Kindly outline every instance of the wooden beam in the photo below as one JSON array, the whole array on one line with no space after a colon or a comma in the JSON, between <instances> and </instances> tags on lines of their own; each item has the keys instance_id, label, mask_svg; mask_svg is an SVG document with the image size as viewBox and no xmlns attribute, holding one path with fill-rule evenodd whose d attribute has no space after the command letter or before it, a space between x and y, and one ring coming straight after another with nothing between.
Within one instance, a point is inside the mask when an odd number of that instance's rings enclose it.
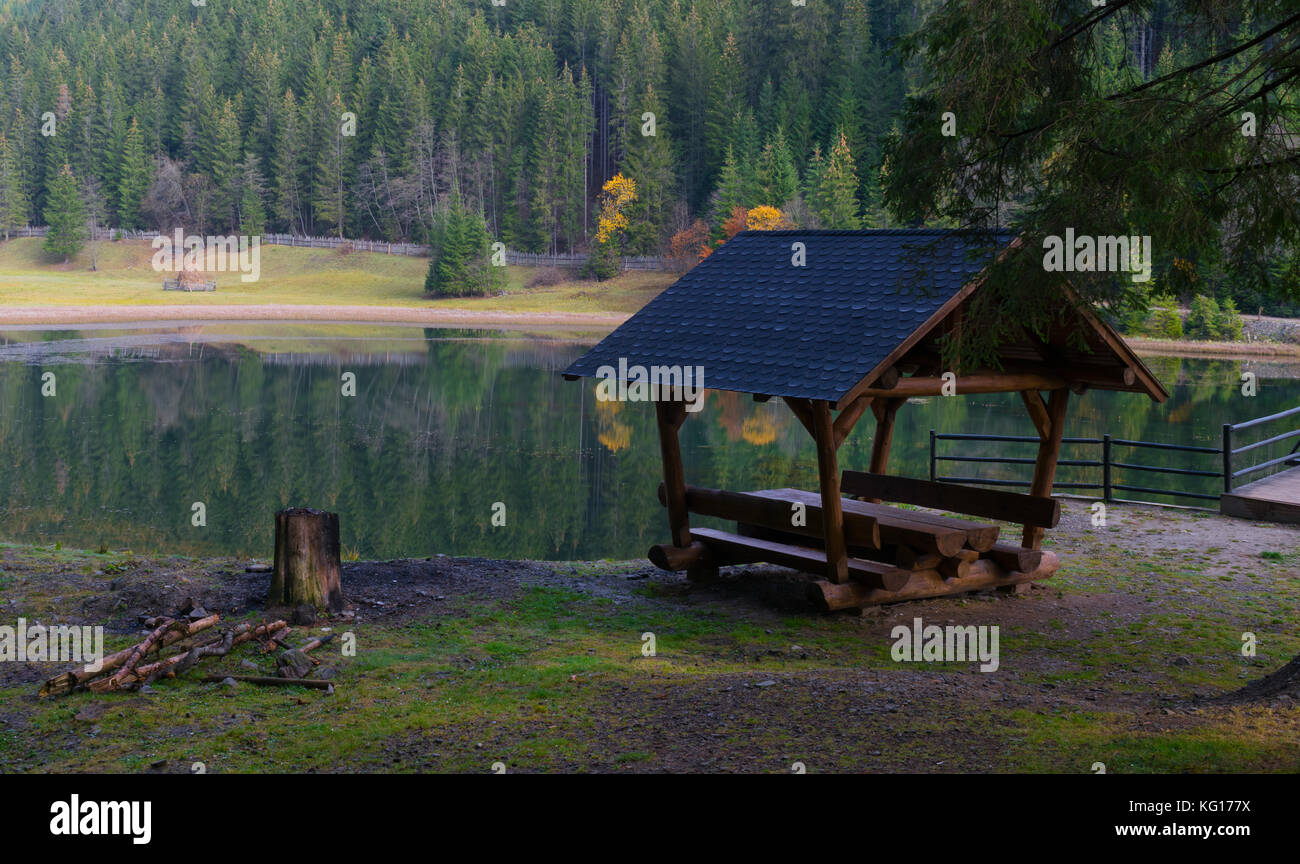
<instances>
[{"instance_id":1,"label":"wooden beam","mask_svg":"<svg viewBox=\"0 0 1300 864\"><path fill-rule=\"evenodd\" d=\"M872 397L860 397L840 412L834 421L835 445L837 450L850 433L862 415L873 402Z\"/></svg>"},{"instance_id":2,"label":"wooden beam","mask_svg":"<svg viewBox=\"0 0 1300 864\"><path fill-rule=\"evenodd\" d=\"M991 588L1011 588L1018 584L1050 577L1059 567L1057 556L1050 552L1045 552L1038 567L1033 571L1006 571L995 562L988 559L981 559L972 563L966 576L945 580L937 570L913 571L907 585L896 591L872 589L857 581L846 584L835 584L823 580L809 583L807 597L824 611L834 611L884 603L949 595Z\"/></svg>"},{"instance_id":3,"label":"wooden beam","mask_svg":"<svg viewBox=\"0 0 1300 864\"><path fill-rule=\"evenodd\" d=\"M793 397L782 397L783 401L788 405L792 412L812 437L817 438L813 422L812 408L808 399Z\"/></svg>"},{"instance_id":4,"label":"wooden beam","mask_svg":"<svg viewBox=\"0 0 1300 864\"><path fill-rule=\"evenodd\" d=\"M874 387L882 389L892 389L901 378L899 370L896 366L890 366L884 370L873 384Z\"/></svg>"},{"instance_id":5,"label":"wooden beam","mask_svg":"<svg viewBox=\"0 0 1300 864\"><path fill-rule=\"evenodd\" d=\"M678 431L686 416L684 403L677 401L655 401L663 473L672 543L678 547L687 547L692 542L686 500L684 470L678 435Z\"/></svg>"},{"instance_id":6,"label":"wooden beam","mask_svg":"<svg viewBox=\"0 0 1300 864\"><path fill-rule=\"evenodd\" d=\"M1038 568L1044 553L1040 550L1033 550L1008 544L999 543L982 555L994 561L1007 570L1029 572Z\"/></svg>"},{"instance_id":7,"label":"wooden beam","mask_svg":"<svg viewBox=\"0 0 1300 864\"><path fill-rule=\"evenodd\" d=\"M1022 399L1041 440L1047 440L1051 434L1051 423L1047 407L1040 394L1037 390L1021 390L1020 394Z\"/></svg>"},{"instance_id":8,"label":"wooden beam","mask_svg":"<svg viewBox=\"0 0 1300 864\"><path fill-rule=\"evenodd\" d=\"M669 544L659 544L651 547L647 555L652 564L663 570L673 572L691 569L712 564L707 547L698 541L694 541L684 548Z\"/></svg>"},{"instance_id":9,"label":"wooden beam","mask_svg":"<svg viewBox=\"0 0 1300 864\"><path fill-rule=\"evenodd\" d=\"M811 573L824 573L828 565L828 559L823 551L790 543L708 529L695 529L694 536L708 547L712 556L721 561L737 563L767 562ZM911 575L910 571L879 562L854 558L845 558L847 571L854 581L867 589L898 590L906 585Z\"/></svg>"},{"instance_id":10,"label":"wooden beam","mask_svg":"<svg viewBox=\"0 0 1300 864\"><path fill-rule=\"evenodd\" d=\"M1067 281L1062 286L1063 292L1073 308L1095 331L1121 362L1134 372L1135 380L1139 382L1152 400L1158 403L1162 403L1167 400L1169 394L1144 363L1110 325L1100 319L1085 301L1081 299Z\"/></svg>"},{"instance_id":11,"label":"wooden beam","mask_svg":"<svg viewBox=\"0 0 1300 864\"><path fill-rule=\"evenodd\" d=\"M1059 455L1069 393L1069 389L1058 389L1051 393L1047 405L1050 424L1050 435L1040 442L1030 494L1042 498L1050 498ZM1026 525L1022 538L1022 547L1033 549L1040 548L1044 530L1042 526Z\"/></svg>"},{"instance_id":12,"label":"wooden beam","mask_svg":"<svg viewBox=\"0 0 1300 864\"><path fill-rule=\"evenodd\" d=\"M997 520L1051 527L1058 524L1060 516L1059 501L1022 494L927 480L845 470L841 479L841 488L845 494L866 498L876 498ZM998 535L994 530L993 537L984 548L991 548ZM980 548L972 542L972 548ZM904 515L926 515L908 513Z\"/></svg>"},{"instance_id":13,"label":"wooden beam","mask_svg":"<svg viewBox=\"0 0 1300 864\"><path fill-rule=\"evenodd\" d=\"M882 402L872 401L872 407L877 419L876 431L872 445L872 453L868 469L873 473L884 474L887 470L888 459L891 447L895 416L898 409L904 400L900 399L887 399Z\"/></svg>"},{"instance_id":14,"label":"wooden beam","mask_svg":"<svg viewBox=\"0 0 1300 864\"><path fill-rule=\"evenodd\" d=\"M1091 365L1085 366L1073 365L1060 371L1072 385L1082 384L1102 389L1119 389L1136 387L1136 373L1131 367L1123 367L1105 368Z\"/></svg>"},{"instance_id":15,"label":"wooden beam","mask_svg":"<svg viewBox=\"0 0 1300 864\"><path fill-rule=\"evenodd\" d=\"M847 557L841 501L834 429L830 403L824 400L815 400L812 404L812 416L818 459L819 487L821 495L827 578L836 583L842 583L848 581Z\"/></svg>"},{"instance_id":16,"label":"wooden beam","mask_svg":"<svg viewBox=\"0 0 1300 864\"><path fill-rule=\"evenodd\" d=\"M956 377L955 382L955 393L959 395L1007 392L1027 390L1055 390L1067 387L1067 381L1058 375L1037 373L985 373ZM942 377L918 377L901 378L896 386L890 389L866 388L858 391L858 395L889 398L901 398L943 395L945 382Z\"/></svg>"}]
</instances>

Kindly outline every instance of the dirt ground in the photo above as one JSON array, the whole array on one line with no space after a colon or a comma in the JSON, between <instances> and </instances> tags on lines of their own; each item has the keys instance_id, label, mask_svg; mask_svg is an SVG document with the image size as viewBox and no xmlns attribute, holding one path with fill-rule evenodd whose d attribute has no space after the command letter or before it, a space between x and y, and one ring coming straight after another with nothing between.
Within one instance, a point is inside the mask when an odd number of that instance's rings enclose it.
<instances>
[{"instance_id":1,"label":"dirt ground","mask_svg":"<svg viewBox=\"0 0 1300 864\"><path fill-rule=\"evenodd\" d=\"M326 653L319 674L333 677L337 693L196 683L198 674L269 662L214 658L186 677L158 682L151 692L37 699L35 690L59 665L0 663L0 770L189 771L196 760L225 771L626 771L673 772L905 771L910 772L1090 771L1103 762L1109 771L1300 771L1300 663L1281 679L1236 691L1284 667L1300 650L1300 529L1163 508L1113 505L1106 526L1094 526L1086 502L1067 500L1061 525L1048 536L1063 562L1059 574L1021 595L973 594L822 616L805 605L800 575L772 567L728 568L717 583L695 584L641 562L516 562L442 557L344 564L343 580L350 606L342 617L295 628L294 642L328 630L356 634L356 657ZM135 641L145 618L182 608L187 600L232 621L260 619L268 576L235 559L150 559L10 546L0 549L2 619L104 625L118 648ZM925 624L995 626L1000 630L1000 668L989 674L971 662L902 663L891 658L892 629L920 617ZM649 633L657 646L651 657L642 649Z\"/></svg>"}]
</instances>

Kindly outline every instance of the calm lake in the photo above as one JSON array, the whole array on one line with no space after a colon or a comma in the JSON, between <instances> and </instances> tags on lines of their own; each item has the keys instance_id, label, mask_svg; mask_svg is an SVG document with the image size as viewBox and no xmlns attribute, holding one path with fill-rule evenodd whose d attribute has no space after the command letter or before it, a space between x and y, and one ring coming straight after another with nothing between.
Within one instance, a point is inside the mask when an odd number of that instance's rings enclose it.
<instances>
[{"instance_id":1,"label":"calm lake","mask_svg":"<svg viewBox=\"0 0 1300 864\"><path fill-rule=\"evenodd\" d=\"M274 512L286 506L315 506L340 512L345 555L376 558L446 554L514 558L581 559L639 557L668 534L655 491L661 473L652 405L597 402L593 382L566 382L557 374L596 337L355 325L204 323L200 327L0 329L0 541L185 554L270 555ZM1147 362L1173 394L1164 406L1131 394L1091 392L1071 399L1066 436L1098 436L1219 447L1221 426L1300 405L1300 365L1152 357ZM763 405L737 394L710 392L703 412L689 416L682 432L688 483L741 490L790 485L816 488L816 460L809 436L778 399ZM929 431L1027 435L1033 430L1017 395L916 399L899 411L890 471L928 477ZM1116 451L1120 461L1219 470L1217 455ZM840 451L841 467L866 468L873 424L865 419ZM1030 466L941 464L940 475L1027 478ZM1032 456L1032 444L940 444L941 453ZM1175 478L1120 470L1114 482L1169 487ZM1062 468L1060 482L1100 482L1099 468ZM1181 488L1214 494L1222 482L1193 476ZM1250 399L1240 393L1241 372L1256 372L1260 392ZM1078 447L1064 452L1065 459L1100 459L1100 447ZM206 526L192 525L194 503L204 504ZM505 526L491 524L496 503L505 504ZM343 395L348 373L355 375L355 395Z\"/></svg>"}]
</instances>

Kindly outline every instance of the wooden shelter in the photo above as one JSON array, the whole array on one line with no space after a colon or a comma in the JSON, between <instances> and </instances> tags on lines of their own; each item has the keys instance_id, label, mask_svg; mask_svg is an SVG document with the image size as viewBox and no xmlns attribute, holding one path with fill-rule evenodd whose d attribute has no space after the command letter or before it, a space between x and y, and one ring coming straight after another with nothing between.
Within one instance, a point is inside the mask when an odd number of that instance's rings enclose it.
<instances>
[{"instance_id":1,"label":"wooden shelter","mask_svg":"<svg viewBox=\"0 0 1300 864\"><path fill-rule=\"evenodd\" d=\"M1059 521L1059 504L1051 496L1069 397L1092 388L1144 393L1159 403L1168 397L1160 383L1110 326L1076 302L1066 283L1042 302L1059 307L1061 323L1042 340L1027 332L998 348L1000 369L944 377L938 339L961 329L963 312L982 283L981 271L1000 254L1014 254L1019 242L1009 233L918 230L742 232L667 289L565 371L566 378L608 376L608 368L701 368L707 388L753 394L758 402L780 397L816 443L820 487L815 493L791 488L736 492L687 486L677 433L687 415L683 401L660 394L656 404L663 468L659 497L667 511L671 539L648 552L655 565L701 578L728 564L767 562L811 573L810 598L828 610L993 588L1014 591L1057 570L1057 556L1040 549L1044 530ZM1030 494L1026 495L887 475L895 414L909 397L945 395L1017 391L1040 439ZM868 410L876 419L868 471L841 471L836 451ZM736 521L735 533L690 527L691 513ZM1023 524L1019 545L999 538L1000 526L980 519ZM898 502L976 517L958 519L883 503Z\"/></svg>"}]
</instances>

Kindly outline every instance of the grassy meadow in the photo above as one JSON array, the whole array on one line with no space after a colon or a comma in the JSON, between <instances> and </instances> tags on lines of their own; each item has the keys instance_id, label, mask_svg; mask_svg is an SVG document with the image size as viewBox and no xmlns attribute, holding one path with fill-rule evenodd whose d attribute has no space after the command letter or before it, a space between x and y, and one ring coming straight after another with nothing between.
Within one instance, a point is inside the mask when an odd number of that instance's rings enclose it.
<instances>
[{"instance_id":1,"label":"grassy meadow","mask_svg":"<svg viewBox=\"0 0 1300 864\"><path fill-rule=\"evenodd\" d=\"M148 241L99 242L96 253L97 270L90 270L91 253L89 245L66 265L51 262L37 237L0 242L0 306L76 306L121 307L155 305L225 306L236 305L311 305L376 306L419 309L441 308L526 315L534 313L631 314L673 281L676 274L657 272L629 272L603 283L581 280L576 274L565 274L553 285L529 287L537 269L509 266L504 294L493 297L427 299L423 297L428 258L326 249L262 245L260 280L245 284L237 272L215 273L216 292L163 292L161 275L151 265L153 251Z\"/></svg>"}]
</instances>

